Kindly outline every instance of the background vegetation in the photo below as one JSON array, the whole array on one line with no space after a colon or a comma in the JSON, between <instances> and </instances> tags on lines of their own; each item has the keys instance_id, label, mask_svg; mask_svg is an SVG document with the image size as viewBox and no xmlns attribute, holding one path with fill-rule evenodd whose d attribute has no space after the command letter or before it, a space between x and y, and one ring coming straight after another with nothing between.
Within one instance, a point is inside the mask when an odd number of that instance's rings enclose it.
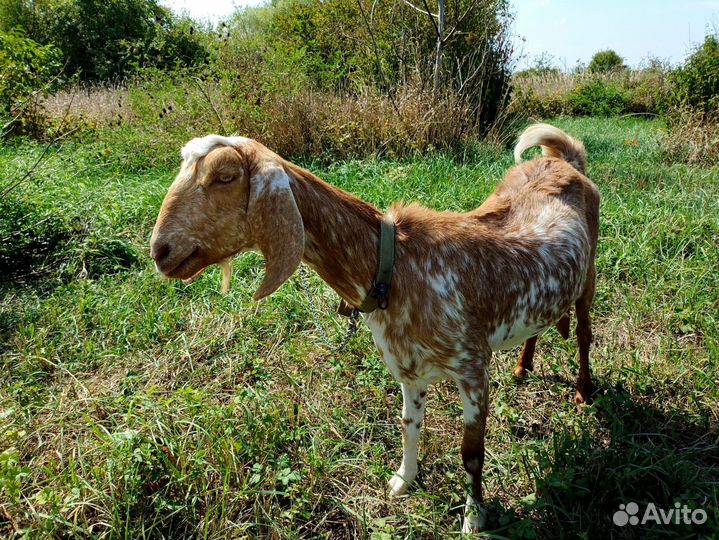
<instances>
[{"instance_id":1,"label":"background vegetation","mask_svg":"<svg viewBox=\"0 0 719 540\"><path fill-rule=\"evenodd\" d=\"M456 149L467 142L487 135L502 123L504 108L509 97L512 63L507 1L456 0L447 2L444 29L440 30L434 17L398 1L288 0L243 12L214 28L202 28L188 20L171 15L153 0L128 0L95 5L88 0L68 0L58 3L12 1L0 5L0 17L7 28L20 29L38 43L51 43L63 52L66 73L93 86L69 86L66 92L34 107L32 118L38 119L37 107L50 108L46 123L25 128L16 122L15 133L52 134L67 107L74 116L70 125L79 130L119 121L151 129L161 119L163 132L172 134L174 144L187 138L188 131L243 132L291 155L313 154L354 155L382 152L403 153L434 148ZM81 91L85 90L104 103L103 111L68 105ZM442 67L435 76L435 52L441 42ZM22 117L22 95L11 108ZM289 115L287 127L276 125ZM112 20L123 20L122 25L108 23Z\"/></svg>"},{"instance_id":2,"label":"background vegetation","mask_svg":"<svg viewBox=\"0 0 719 540\"><path fill-rule=\"evenodd\" d=\"M416 200L435 208L466 210L478 206L512 162L509 143L529 119L548 119L586 142L590 175L603 194L593 368L601 391L594 404L578 414L572 403L576 347L551 331L540 342L537 374L518 384L509 375L516 351L498 354L494 362L486 479L491 538L683 538L719 536L718 297L714 274L719 262L718 41L713 33L678 67L655 60L633 70L612 50L599 53L589 66L566 73L544 55L528 70L515 73L507 2L448 2L445 25L423 12L438 5L366 0L285 0L243 11L212 27L172 14L153 0L0 0L0 401L0 538L71 538L448 538L458 536L461 513L460 405L453 387L442 383L432 390L421 450L422 474L410 497L388 501L384 487L400 456L400 390L385 370L365 329L342 355L329 354L320 343L307 304L293 280L261 305L249 299L259 277L260 259L252 255L236 260L232 293L220 296L218 271L210 271L192 286L159 280L148 257L147 240L162 198L177 168L181 144L206 132L247 134L382 208L399 199ZM671 508L678 503L708 510L705 526L612 527L612 513L629 500ZM314 276L308 277L325 325L340 334L332 293ZM437 80L437 46L443 53Z\"/></svg>"}]
</instances>

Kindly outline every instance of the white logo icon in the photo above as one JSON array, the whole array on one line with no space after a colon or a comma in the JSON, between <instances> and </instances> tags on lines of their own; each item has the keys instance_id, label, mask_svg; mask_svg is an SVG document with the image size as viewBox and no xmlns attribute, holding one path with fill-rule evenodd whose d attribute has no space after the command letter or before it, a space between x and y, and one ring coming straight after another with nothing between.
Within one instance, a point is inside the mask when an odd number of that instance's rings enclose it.
<instances>
[{"instance_id":1,"label":"white logo icon","mask_svg":"<svg viewBox=\"0 0 719 540\"><path fill-rule=\"evenodd\" d=\"M639 507L635 502L631 502L626 505L620 503L619 510L613 514L613 521L616 526L624 526L628 524L635 525L639 524L639 519L636 515L639 511Z\"/></svg>"},{"instance_id":2,"label":"white logo icon","mask_svg":"<svg viewBox=\"0 0 719 540\"><path fill-rule=\"evenodd\" d=\"M651 523L658 524L685 524L687 525L692 524L699 525L704 524L707 520L707 512L703 509L692 509L679 503L675 503L674 508L667 510L659 508L653 503L649 503L640 519L639 515L639 504L632 502L619 505L619 510L614 513L613 518L613 523L619 527L623 527L627 525L634 525Z\"/></svg>"}]
</instances>

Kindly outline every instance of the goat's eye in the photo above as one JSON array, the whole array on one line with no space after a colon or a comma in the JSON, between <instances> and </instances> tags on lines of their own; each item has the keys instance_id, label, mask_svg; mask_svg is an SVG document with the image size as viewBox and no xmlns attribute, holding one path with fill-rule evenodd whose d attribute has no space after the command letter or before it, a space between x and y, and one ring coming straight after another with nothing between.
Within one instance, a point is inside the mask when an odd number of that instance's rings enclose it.
<instances>
[{"instance_id":1,"label":"goat's eye","mask_svg":"<svg viewBox=\"0 0 719 540\"><path fill-rule=\"evenodd\" d=\"M224 183L228 183L235 179L234 175L227 174L225 175L219 175L217 179L219 182Z\"/></svg>"}]
</instances>

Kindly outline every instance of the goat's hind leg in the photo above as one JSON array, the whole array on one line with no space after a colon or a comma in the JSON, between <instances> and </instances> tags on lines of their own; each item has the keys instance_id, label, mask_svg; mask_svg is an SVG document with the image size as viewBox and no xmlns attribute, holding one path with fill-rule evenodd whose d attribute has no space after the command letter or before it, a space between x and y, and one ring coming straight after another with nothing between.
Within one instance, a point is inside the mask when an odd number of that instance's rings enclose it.
<instances>
[{"instance_id":1,"label":"goat's hind leg","mask_svg":"<svg viewBox=\"0 0 719 540\"><path fill-rule=\"evenodd\" d=\"M394 474L389 483L391 496L398 496L406 492L409 486L414 480L418 470L417 459L421 425L423 421L426 403L427 386L414 384L402 383L403 406L402 415L402 428L403 456L401 466Z\"/></svg>"},{"instance_id":2,"label":"goat's hind leg","mask_svg":"<svg viewBox=\"0 0 719 540\"><path fill-rule=\"evenodd\" d=\"M525 341L524 347L514 370L514 375L519 378L523 378L527 375L527 371L532 371L534 367L533 362L535 351L537 336L534 336ZM555 325L559 333L564 339L568 339L569 335L570 319L570 315L568 311Z\"/></svg>"},{"instance_id":3,"label":"goat's hind leg","mask_svg":"<svg viewBox=\"0 0 719 540\"><path fill-rule=\"evenodd\" d=\"M527 371L533 371L533 360L537 338L537 336L533 336L525 341L524 347L514 370L514 375L519 378L523 378L527 375Z\"/></svg>"},{"instance_id":4,"label":"goat's hind leg","mask_svg":"<svg viewBox=\"0 0 719 540\"><path fill-rule=\"evenodd\" d=\"M570 332L570 313L568 310L567 313L560 318L555 324L555 326L561 336L566 340L569 338Z\"/></svg>"},{"instance_id":5,"label":"goat's hind leg","mask_svg":"<svg viewBox=\"0 0 719 540\"><path fill-rule=\"evenodd\" d=\"M589 366L589 351L592 338L590 311L593 300L595 289L595 273L593 265L589 272L585 289L580 298L575 302L577 321L576 330L579 352L579 372L576 385L575 402L578 405L589 402L595 389L591 379L591 374Z\"/></svg>"}]
</instances>

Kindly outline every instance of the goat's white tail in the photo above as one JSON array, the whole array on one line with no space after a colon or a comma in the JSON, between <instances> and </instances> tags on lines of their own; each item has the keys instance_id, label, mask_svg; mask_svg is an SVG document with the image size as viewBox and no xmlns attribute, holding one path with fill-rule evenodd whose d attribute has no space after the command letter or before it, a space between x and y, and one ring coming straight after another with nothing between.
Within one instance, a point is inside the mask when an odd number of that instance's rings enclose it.
<instances>
[{"instance_id":1,"label":"goat's white tail","mask_svg":"<svg viewBox=\"0 0 719 540\"><path fill-rule=\"evenodd\" d=\"M561 158L583 174L586 168L586 152L583 143L571 137L561 130L548 124L539 123L529 127L521 134L514 151L515 162L520 164L523 151L535 146L541 146L543 156Z\"/></svg>"}]
</instances>

